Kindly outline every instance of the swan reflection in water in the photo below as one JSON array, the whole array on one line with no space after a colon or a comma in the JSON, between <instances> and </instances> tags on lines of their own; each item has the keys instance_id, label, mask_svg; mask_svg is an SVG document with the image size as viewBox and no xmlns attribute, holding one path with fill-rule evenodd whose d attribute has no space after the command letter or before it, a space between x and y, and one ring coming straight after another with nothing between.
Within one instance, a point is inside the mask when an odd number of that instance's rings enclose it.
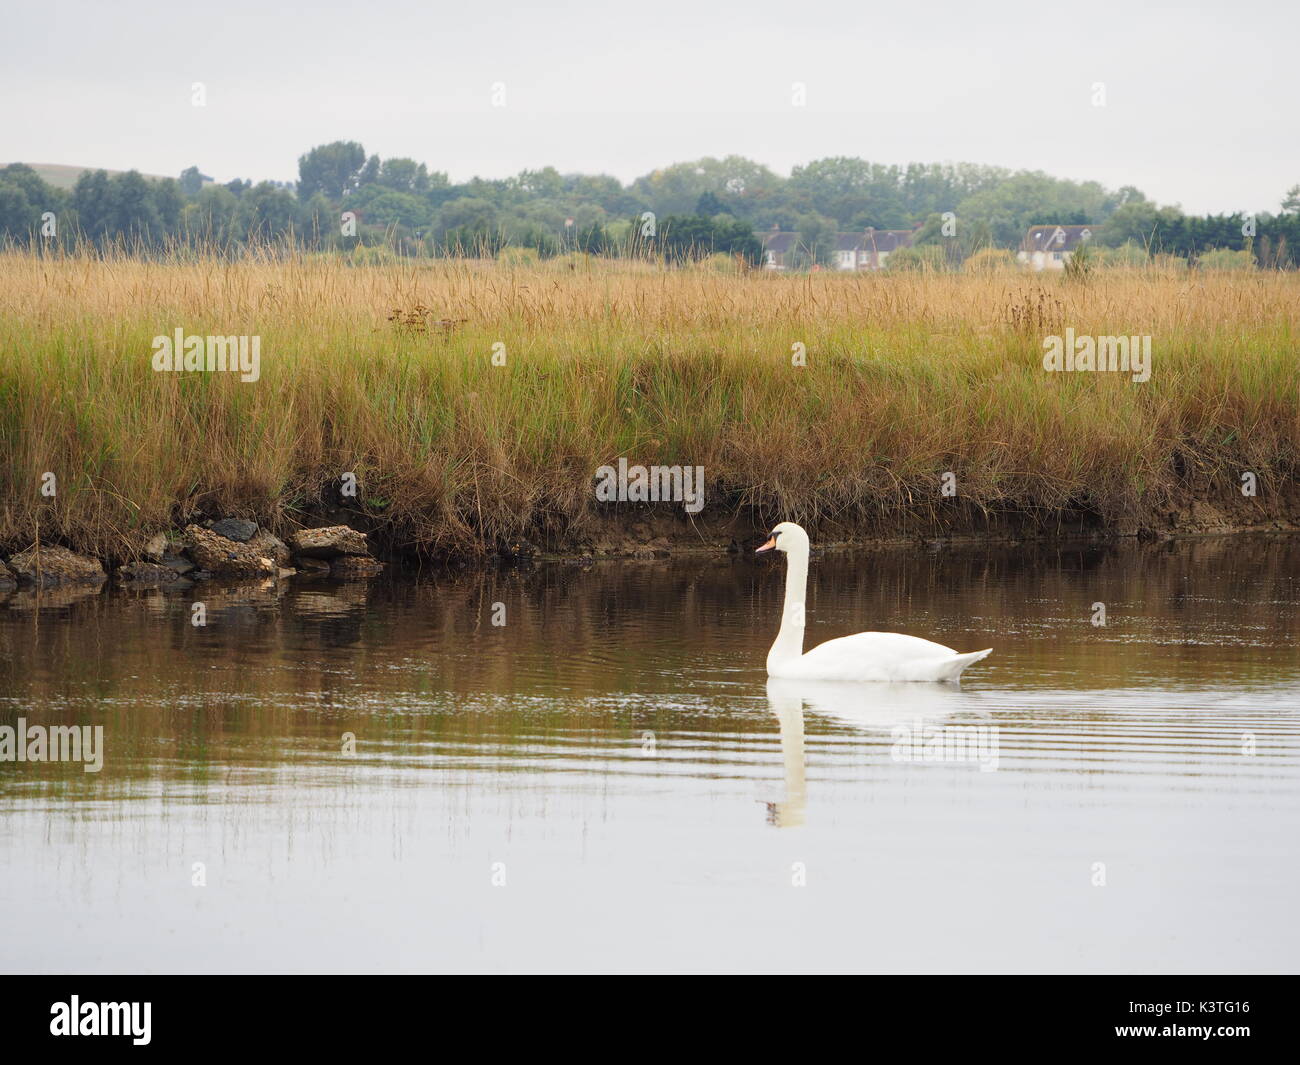
<instances>
[{"instance_id":1,"label":"swan reflection in water","mask_svg":"<svg viewBox=\"0 0 1300 1065\"><path fill-rule=\"evenodd\" d=\"M778 721L784 767L785 800L766 803L768 823L781 827L792 827L804 824L807 797L804 720L804 703L812 713L861 731L888 731L905 750L919 749L924 738L935 733L925 725L960 713L986 716L986 712L956 685L912 683L878 684L769 678L767 682L767 700ZM996 766L996 742L992 743L993 757ZM983 728L989 732L993 727L985 722Z\"/></svg>"}]
</instances>

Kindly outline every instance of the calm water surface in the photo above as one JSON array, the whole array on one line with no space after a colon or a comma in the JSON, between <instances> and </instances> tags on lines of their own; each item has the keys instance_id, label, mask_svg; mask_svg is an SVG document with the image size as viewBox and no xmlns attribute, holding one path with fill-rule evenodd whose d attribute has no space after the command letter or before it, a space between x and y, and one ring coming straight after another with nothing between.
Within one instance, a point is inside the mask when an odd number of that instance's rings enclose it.
<instances>
[{"instance_id":1,"label":"calm water surface","mask_svg":"<svg viewBox=\"0 0 1300 1065\"><path fill-rule=\"evenodd\" d=\"M13 593L0 601L0 723L104 725L106 755L97 775L76 764L0 762L0 967L7 971L108 972L668 970L867 971L1295 972L1300 966L1297 878L1300 873L1300 541L1230 537L1149 547L1010 548L826 555L812 564L808 643L869 628L913 632L965 650L994 646L961 687L769 686L762 664L779 619L782 572L766 559L547 565L498 573L405 575L369 582L292 581L277 587L202 585L184 592ZM207 626L191 625L192 602L206 603Z\"/></svg>"}]
</instances>

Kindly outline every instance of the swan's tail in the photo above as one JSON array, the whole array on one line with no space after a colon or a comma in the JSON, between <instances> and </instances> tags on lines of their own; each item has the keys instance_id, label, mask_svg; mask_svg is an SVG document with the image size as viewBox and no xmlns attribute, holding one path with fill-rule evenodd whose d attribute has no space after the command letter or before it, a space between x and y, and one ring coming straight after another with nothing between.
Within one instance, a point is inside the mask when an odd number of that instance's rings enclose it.
<instances>
[{"instance_id":1,"label":"swan's tail","mask_svg":"<svg viewBox=\"0 0 1300 1065\"><path fill-rule=\"evenodd\" d=\"M942 680L957 681L965 669L991 654L993 649L989 648L983 650L956 655L951 659L946 661L942 676Z\"/></svg>"}]
</instances>

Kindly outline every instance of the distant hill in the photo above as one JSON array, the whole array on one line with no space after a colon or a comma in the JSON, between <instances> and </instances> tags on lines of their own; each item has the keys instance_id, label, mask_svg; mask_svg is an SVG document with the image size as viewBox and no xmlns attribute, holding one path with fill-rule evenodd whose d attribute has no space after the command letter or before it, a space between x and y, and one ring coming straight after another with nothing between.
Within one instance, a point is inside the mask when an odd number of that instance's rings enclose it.
<instances>
[{"instance_id":1,"label":"distant hill","mask_svg":"<svg viewBox=\"0 0 1300 1065\"><path fill-rule=\"evenodd\" d=\"M71 190L82 173L99 169L104 169L111 176L125 172L102 168L58 164L26 163L47 183L57 188ZM169 176L163 175L142 174L148 180L163 180Z\"/></svg>"}]
</instances>

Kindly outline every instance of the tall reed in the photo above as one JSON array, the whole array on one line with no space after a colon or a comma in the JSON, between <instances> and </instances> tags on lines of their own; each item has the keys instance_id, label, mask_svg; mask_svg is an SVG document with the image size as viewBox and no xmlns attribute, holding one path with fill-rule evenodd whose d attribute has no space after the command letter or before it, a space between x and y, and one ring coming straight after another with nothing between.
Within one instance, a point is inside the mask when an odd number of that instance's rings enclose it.
<instances>
[{"instance_id":1,"label":"tall reed","mask_svg":"<svg viewBox=\"0 0 1300 1065\"><path fill-rule=\"evenodd\" d=\"M151 261L120 254L43 257L0 251L0 544L13 551L40 538L119 558L133 554L147 535L199 511L245 514L282 530L337 493L342 473L356 473L360 493L353 501L399 545L472 553L539 530L580 530L594 512L594 470L625 455L631 463L705 466L709 514L753 507L759 519L891 521L909 514L947 514L940 478L951 471L962 506L1047 516L1083 507L1107 522L1146 522L1206 491L1235 492L1241 471L1253 471L1264 491L1281 491L1300 469L1300 278L1293 274L1209 275L1108 269L1077 281L1021 273L779 276L710 265L680 268L572 257L550 262L427 260L363 266L282 248L238 258L180 255ZM1069 326L1079 334L1152 336L1152 376L1142 385L1119 373L1045 373L1042 339ZM187 334L261 336L261 379L245 385L233 374L153 372L151 340L181 328Z\"/></svg>"}]
</instances>

